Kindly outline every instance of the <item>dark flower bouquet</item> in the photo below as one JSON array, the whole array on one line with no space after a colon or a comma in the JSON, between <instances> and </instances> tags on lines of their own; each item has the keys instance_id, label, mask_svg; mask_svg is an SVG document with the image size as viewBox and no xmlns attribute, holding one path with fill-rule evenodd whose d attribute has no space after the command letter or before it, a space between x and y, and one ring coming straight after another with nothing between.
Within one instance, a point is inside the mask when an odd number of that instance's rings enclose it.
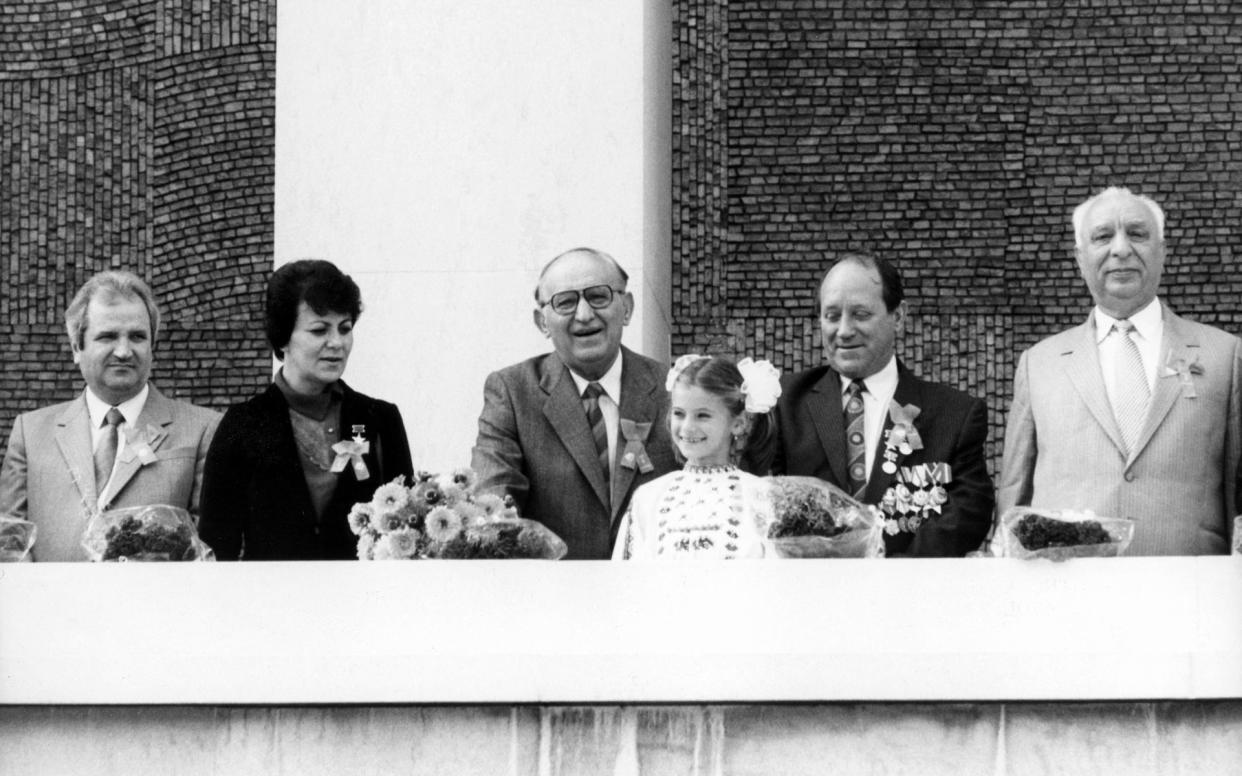
<instances>
[{"instance_id":1,"label":"dark flower bouquet","mask_svg":"<svg viewBox=\"0 0 1242 776\"><path fill-rule=\"evenodd\" d=\"M214 551L198 538L194 520L186 509L159 504L104 511L92 517L88 524L82 543L92 561L215 561Z\"/></svg>"},{"instance_id":2,"label":"dark flower bouquet","mask_svg":"<svg viewBox=\"0 0 1242 776\"><path fill-rule=\"evenodd\" d=\"M476 493L477 476L473 470L463 467L443 476L419 471L409 487L402 476L377 488L370 503L355 504L349 515L350 528L358 537L358 558L363 560L434 559L559 559L568 552L565 543L542 524L519 517L510 498Z\"/></svg>"},{"instance_id":3,"label":"dark flower bouquet","mask_svg":"<svg viewBox=\"0 0 1242 776\"><path fill-rule=\"evenodd\" d=\"M25 560L34 544L38 528L32 523L23 519L6 516L0 516L0 562L17 562Z\"/></svg>"},{"instance_id":4,"label":"dark flower bouquet","mask_svg":"<svg viewBox=\"0 0 1242 776\"><path fill-rule=\"evenodd\" d=\"M1043 558L1054 560L1064 560L1076 557L1115 557L1124 553L1133 537L1134 525L1132 520L1121 518L1099 517L1088 511L1038 509L1027 507L1013 507L1005 512L1000 521L996 537L993 542L997 556L1028 559Z\"/></svg>"},{"instance_id":5,"label":"dark flower bouquet","mask_svg":"<svg viewBox=\"0 0 1242 776\"><path fill-rule=\"evenodd\" d=\"M768 540L778 556L788 558L821 557L849 558L882 557L884 552L883 535L884 520L878 510L855 500L838 488L817 478L796 476L768 477L772 519L768 531Z\"/></svg>"}]
</instances>

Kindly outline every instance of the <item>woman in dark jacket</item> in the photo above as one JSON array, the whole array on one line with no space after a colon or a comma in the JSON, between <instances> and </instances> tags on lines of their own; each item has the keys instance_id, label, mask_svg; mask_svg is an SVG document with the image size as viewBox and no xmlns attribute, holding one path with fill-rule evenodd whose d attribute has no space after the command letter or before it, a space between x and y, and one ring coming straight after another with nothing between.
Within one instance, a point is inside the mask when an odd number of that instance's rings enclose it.
<instances>
[{"instance_id":1,"label":"woman in dark jacket","mask_svg":"<svg viewBox=\"0 0 1242 776\"><path fill-rule=\"evenodd\" d=\"M281 266L268 281L265 332L281 367L268 389L226 411L206 456L199 534L221 560L303 560L356 558L356 539L346 521L353 504L370 500L376 488L400 475L412 476L411 456L401 416L395 405L355 392L341 380L353 344L353 327L361 311L360 291L353 280L328 261L303 260Z\"/></svg>"}]
</instances>

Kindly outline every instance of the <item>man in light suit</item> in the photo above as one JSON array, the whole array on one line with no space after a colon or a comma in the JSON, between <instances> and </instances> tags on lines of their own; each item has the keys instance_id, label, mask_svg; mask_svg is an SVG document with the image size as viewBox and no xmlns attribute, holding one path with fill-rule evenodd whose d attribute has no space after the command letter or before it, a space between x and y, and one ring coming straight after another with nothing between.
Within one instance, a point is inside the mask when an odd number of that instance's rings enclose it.
<instances>
[{"instance_id":1,"label":"man in light suit","mask_svg":"<svg viewBox=\"0 0 1242 776\"><path fill-rule=\"evenodd\" d=\"M580 248L561 254L544 267L535 290L534 324L553 344L553 351L489 374L484 387L484 402L471 463L480 476L480 489L513 497L521 515L541 522L567 542L570 559L609 559L620 519L636 486L677 468L668 428L668 396L663 384L669 368L621 346L622 331L632 316L634 300L626 288L628 275L611 256L595 249Z\"/></svg>"},{"instance_id":2,"label":"man in light suit","mask_svg":"<svg viewBox=\"0 0 1242 776\"><path fill-rule=\"evenodd\" d=\"M998 498L1000 511L1016 505L1050 508L1089 509L1102 516L1133 518L1138 523L1127 555L1187 555L1228 553L1231 518L1237 510L1242 392L1242 354L1238 337L1177 316L1156 297L1165 255L1163 211L1153 200L1114 186L1083 202L1073 213L1078 265L1096 304L1084 323L1039 342L1021 357L1015 378Z\"/></svg>"},{"instance_id":3,"label":"man in light suit","mask_svg":"<svg viewBox=\"0 0 1242 776\"><path fill-rule=\"evenodd\" d=\"M37 561L78 561L88 559L81 543L89 516L102 510L162 503L197 512L204 458L220 416L216 412L164 397L148 380L159 324L159 312L151 291L141 279L128 272L102 272L89 279L77 293L66 310L66 326L73 356L86 382L86 389L74 400L22 414L15 421L0 473L0 513L30 520L38 527L32 555Z\"/></svg>"},{"instance_id":4,"label":"man in light suit","mask_svg":"<svg viewBox=\"0 0 1242 776\"><path fill-rule=\"evenodd\" d=\"M821 330L827 365L783 377L781 394L775 412L778 433L772 468L774 474L814 476L837 486L864 503L878 505L885 516L885 556L961 557L979 546L991 522L994 495L984 456L987 428L985 403L953 388L920 379L897 360L894 346L908 313L899 273L889 262L867 253L850 253L840 259L822 278L819 296ZM750 468L763 470L760 461Z\"/></svg>"}]
</instances>

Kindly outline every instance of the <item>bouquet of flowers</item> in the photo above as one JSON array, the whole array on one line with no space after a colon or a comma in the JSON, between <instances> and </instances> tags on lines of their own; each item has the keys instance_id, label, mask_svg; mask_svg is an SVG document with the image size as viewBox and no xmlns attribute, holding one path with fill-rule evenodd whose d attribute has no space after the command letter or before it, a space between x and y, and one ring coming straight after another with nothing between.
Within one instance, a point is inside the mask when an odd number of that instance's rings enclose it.
<instances>
[{"instance_id":1,"label":"bouquet of flowers","mask_svg":"<svg viewBox=\"0 0 1242 776\"><path fill-rule=\"evenodd\" d=\"M37 532L36 526L32 523L23 519L6 516L0 516L0 562L17 562L25 560L34 544Z\"/></svg>"},{"instance_id":2,"label":"bouquet of flowers","mask_svg":"<svg viewBox=\"0 0 1242 776\"><path fill-rule=\"evenodd\" d=\"M359 560L428 559L559 559L567 553L567 545L541 523L519 517L510 497L474 493L478 477L469 467L440 475L419 471L409 487L402 476L377 488L370 502L355 504L349 515L349 527L359 537L357 551Z\"/></svg>"},{"instance_id":3,"label":"bouquet of flowers","mask_svg":"<svg viewBox=\"0 0 1242 776\"><path fill-rule=\"evenodd\" d=\"M884 521L879 511L852 498L838 488L817 478L796 476L769 477L772 521L769 525L768 539L779 557L792 558L867 558L882 557L884 553L883 533Z\"/></svg>"},{"instance_id":4,"label":"bouquet of flowers","mask_svg":"<svg viewBox=\"0 0 1242 776\"><path fill-rule=\"evenodd\" d=\"M215 561L214 552L197 535L194 519L185 509L160 504L103 511L89 519L82 543L92 561Z\"/></svg>"},{"instance_id":5,"label":"bouquet of flowers","mask_svg":"<svg viewBox=\"0 0 1242 776\"><path fill-rule=\"evenodd\" d=\"M1133 536L1134 521L1123 518L1099 517L1089 511L1035 509L1028 507L1013 507L1005 512L1001 519L993 542L997 556L1026 559L1045 558L1058 561L1076 557L1115 557L1124 553Z\"/></svg>"}]
</instances>

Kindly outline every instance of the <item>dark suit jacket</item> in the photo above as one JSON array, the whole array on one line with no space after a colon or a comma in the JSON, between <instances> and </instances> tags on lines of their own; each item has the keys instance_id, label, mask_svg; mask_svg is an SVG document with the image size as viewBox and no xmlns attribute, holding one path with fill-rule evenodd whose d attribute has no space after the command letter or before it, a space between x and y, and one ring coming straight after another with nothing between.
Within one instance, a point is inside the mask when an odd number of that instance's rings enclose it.
<instances>
[{"instance_id":1,"label":"dark suit jacket","mask_svg":"<svg viewBox=\"0 0 1242 776\"><path fill-rule=\"evenodd\" d=\"M540 521L568 544L568 559L609 559L619 523L635 487L677 468L668 428L668 395L664 388L667 367L622 347L621 418L651 424L645 447L654 469L646 473L621 465L626 440L619 438L610 483L605 483L581 400L569 370L555 353L538 356L490 374L485 382L484 401L471 464L480 476L480 490L513 496L521 516Z\"/></svg>"},{"instance_id":2,"label":"dark suit jacket","mask_svg":"<svg viewBox=\"0 0 1242 776\"><path fill-rule=\"evenodd\" d=\"M81 544L88 517L99 499L95 481L89 413L84 393L71 401L21 414L14 423L0 476L0 513L34 521L38 531L32 555L37 561L85 561L89 558ZM108 484L104 510L163 503L198 513L206 453L221 416L215 411L167 398L153 384L135 425L154 453L155 460L144 464L129 444L118 451L118 466Z\"/></svg>"},{"instance_id":3,"label":"dark suit jacket","mask_svg":"<svg viewBox=\"0 0 1242 776\"><path fill-rule=\"evenodd\" d=\"M359 394L343 384L344 392L341 407L342 439L353 425L365 425L364 438L370 442L370 450L364 457L370 477L358 482L351 466L339 474L336 490L321 520L317 522L294 438L287 400L274 384L251 399L227 410L206 457L199 536L214 549L218 560L310 560L355 559L357 537L350 531L346 517L354 504L369 501L377 487L399 476L413 476L409 447L400 413L395 405Z\"/></svg>"},{"instance_id":4,"label":"dark suit jacket","mask_svg":"<svg viewBox=\"0 0 1242 776\"><path fill-rule=\"evenodd\" d=\"M915 534L885 535L887 556L960 557L979 547L991 523L994 504L993 482L987 472L984 447L987 434L986 403L953 388L921 380L900 364L894 400L901 405L913 404L922 410L914 422L925 447L897 459L898 467L937 462L949 463L953 479L946 488L949 498L941 513L923 522ZM774 474L814 476L848 490L847 459L840 376L827 366L787 376L782 381L782 393L775 411L778 433L772 468ZM895 476L883 472L883 444L881 438L863 501L878 505L885 491L894 484ZM886 419L884 429L891 428L891 420Z\"/></svg>"}]
</instances>

